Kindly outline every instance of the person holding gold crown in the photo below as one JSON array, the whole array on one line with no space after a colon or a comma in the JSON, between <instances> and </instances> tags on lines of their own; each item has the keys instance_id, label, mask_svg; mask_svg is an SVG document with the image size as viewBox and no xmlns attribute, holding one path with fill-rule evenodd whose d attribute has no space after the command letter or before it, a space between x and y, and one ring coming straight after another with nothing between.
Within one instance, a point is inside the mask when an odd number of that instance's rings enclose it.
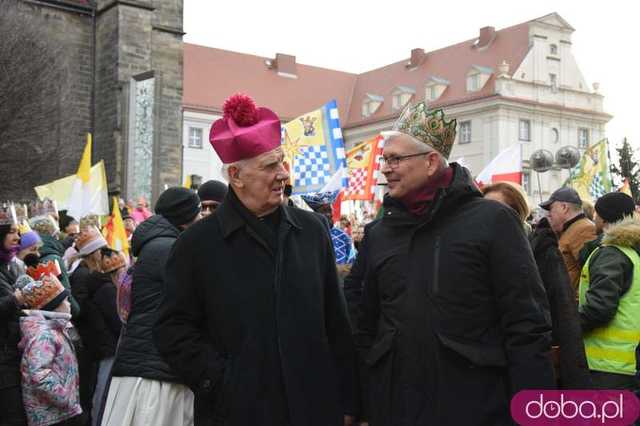
<instances>
[{"instance_id":1,"label":"person holding gold crown","mask_svg":"<svg viewBox=\"0 0 640 426\"><path fill-rule=\"evenodd\" d=\"M551 328L546 297L526 236L514 211L498 202L483 199L468 169L447 161L456 135L456 120L447 121L442 110L429 110L424 102L405 108L390 132L383 132L385 142L380 170L388 181L388 193L384 200L384 216L367 227L359 255L365 255L364 290L355 338L361 355L367 392L365 418L371 426L480 425L510 425L509 402L513 394L523 389L553 388L554 380L550 357Z\"/></svg>"},{"instance_id":2,"label":"person holding gold crown","mask_svg":"<svg viewBox=\"0 0 640 426\"><path fill-rule=\"evenodd\" d=\"M338 280L331 240L325 223L320 215L283 205L284 188L288 177L281 145L281 123L275 112L263 107L258 108L247 95L234 95L225 102L223 117L212 124L210 142L223 163L223 172L231 185L223 202L213 213L184 231L175 244L166 266L166 294L154 329L156 345L171 367L193 391L195 425L260 426L339 426L351 423L356 406L355 353L345 302Z\"/></svg>"}]
</instances>

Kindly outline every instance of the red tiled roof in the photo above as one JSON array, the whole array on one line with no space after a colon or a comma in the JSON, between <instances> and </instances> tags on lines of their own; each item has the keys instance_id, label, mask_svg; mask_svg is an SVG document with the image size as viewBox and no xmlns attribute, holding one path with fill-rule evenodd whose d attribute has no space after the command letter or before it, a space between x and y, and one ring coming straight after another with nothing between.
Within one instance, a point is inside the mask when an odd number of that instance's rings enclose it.
<instances>
[{"instance_id":1,"label":"red tiled roof","mask_svg":"<svg viewBox=\"0 0 640 426\"><path fill-rule=\"evenodd\" d=\"M450 84L434 104L458 103L468 98L473 99L494 93L494 79L500 63L505 60L509 63L511 74L515 71L524 59L529 49L528 24L524 23L498 31L492 43L484 51L473 47L476 38L427 53L424 62L414 70L406 69L407 60L400 61L382 68L358 75L352 103L346 123L351 127L365 121L370 122L373 118L393 115L391 93L397 85L408 86L416 89L416 96L419 100L424 98L426 82L432 76L448 80ZM466 75L473 65L477 65L492 68L494 72L482 89L476 92L466 92ZM385 101L375 114L366 118L362 117L360 105L367 93L385 96Z\"/></svg>"},{"instance_id":2,"label":"red tiled roof","mask_svg":"<svg viewBox=\"0 0 640 426\"><path fill-rule=\"evenodd\" d=\"M296 64L298 79L279 76L275 70L267 68L262 57L184 43L184 85L183 106L189 110L219 111L225 99L233 93L240 91L251 95L258 105L268 106L286 120L317 108L331 99L337 100L343 127L351 127L384 119L393 116L391 92L398 86L407 86L416 90L416 99L423 99L426 81L432 76L448 80L450 84L434 105L446 105L489 96L494 93L494 78L503 59L509 63L511 74L517 69L527 54L529 47L529 23L524 23L495 32L495 38L486 49L478 49L473 46L476 38L427 53L423 63L413 70L406 69L407 59L359 75L300 64ZM466 75L473 65L493 68L492 76L480 91L469 93L466 89ZM384 96L384 103L372 116L365 118L361 116L361 105L366 93Z\"/></svg>"},{"instance_id":3,"label":"red tiled roof","mask_svg":"<svg viewBox=\"0 0 640 426\"><path fill-rule=\"evenodd\" d=\"M184 83L183 104L186 109L197 110L220 111L226 98L239 91L251 95L259 106L267 106L283 118L292 118L318 108L331 99L335 99L341 112L347 110L356 75L307 65L296 64L298 78L290 78L279 76L276 71L267 68L262 57L184 43Z\"/></svg>"}]
</instances>

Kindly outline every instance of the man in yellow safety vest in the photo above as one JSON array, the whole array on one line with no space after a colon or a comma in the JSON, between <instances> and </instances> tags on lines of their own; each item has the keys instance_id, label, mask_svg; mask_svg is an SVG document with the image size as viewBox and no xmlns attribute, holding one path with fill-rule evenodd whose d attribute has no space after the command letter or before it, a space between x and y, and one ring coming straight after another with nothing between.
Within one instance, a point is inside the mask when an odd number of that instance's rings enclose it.
<instances>
[{"instance_id":1,"label":"man in yellow safety vest","mask_svg":"<svg viewBox=\"0 0 640 426\"><path fill-rule=\"evenodd\" d=\"M639 386L637 375L638 370L636 350L640 342L640 218L634 216L634 204L632 198L623 193L609 193L598 199L595 205L597 231L602 234L600 243L591 245L596 248L588 253L581 274L579 286L579 311L584 337L585 349L594 387L604 389L621 389L638 390Z\"/></svg>"}]
</instances>

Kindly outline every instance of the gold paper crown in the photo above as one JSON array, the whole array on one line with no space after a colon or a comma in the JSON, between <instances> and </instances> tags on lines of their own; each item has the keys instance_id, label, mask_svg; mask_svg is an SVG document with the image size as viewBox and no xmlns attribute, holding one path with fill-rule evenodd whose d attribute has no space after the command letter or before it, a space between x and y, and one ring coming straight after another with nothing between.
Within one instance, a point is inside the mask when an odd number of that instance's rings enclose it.
<instances>
[{"instance_id":1,"label":"gold paper crown","mask_svg":"<svg viewBox=\"0 0 640 426\"><path fill-rule=\"evenodd\" d=\"M421 102L413 106L407 106L403 111L399 118L394 124L392 130L404 133L431 147L448 159L455 139L457 121L453 119L449 121L445 121L443 109L429 111L425 102Z\"/></svg>"}]
</instances>

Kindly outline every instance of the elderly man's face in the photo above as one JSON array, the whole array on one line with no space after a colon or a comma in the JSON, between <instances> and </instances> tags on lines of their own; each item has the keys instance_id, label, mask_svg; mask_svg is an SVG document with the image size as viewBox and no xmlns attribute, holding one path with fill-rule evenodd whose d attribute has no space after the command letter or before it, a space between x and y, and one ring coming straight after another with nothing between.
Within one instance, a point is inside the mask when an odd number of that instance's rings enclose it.
<instances>
[{"instance_id":1,"label":"elderly man's face","mask_svg":"<svg viewBox=\"0 0 640 426\"><path fill-rule=\"evenodd\" d=\"M284 166L284 155L281 147L250 160L240 169L232 172L232 182L239 198L248 209L258 216L267 214L275 210L282 203L285 183L290 176Z\"/></svg>"},{"instance_id":2,"label":"elderly man's face","mask_svg":"<svg viewBox=\"0 0 640 426\"><path fill-rule=\"evenodd\" d=\"M432 152L422 153L413 141L406 135L395 136L385 142L383 153L385 161L380 171L385 175L387 182L387 186L389 195L394 198L400 198L418 189L427 183L437 170L438 153ZM397 164L393 164L398 160Z\"/></svg>"},{"instance_id":3,"label":"elderly man's face","mask_svg":"<svg viewBox=\"0 0 640 426\"><path fill-rule=\"evenodd\" d=\"M554 201L550 206L548 213L548 220L551 227L558 235L563 232L564 224L573 217L571 209L569 203L558 201Z\"/></svg>"}]
</instances>

